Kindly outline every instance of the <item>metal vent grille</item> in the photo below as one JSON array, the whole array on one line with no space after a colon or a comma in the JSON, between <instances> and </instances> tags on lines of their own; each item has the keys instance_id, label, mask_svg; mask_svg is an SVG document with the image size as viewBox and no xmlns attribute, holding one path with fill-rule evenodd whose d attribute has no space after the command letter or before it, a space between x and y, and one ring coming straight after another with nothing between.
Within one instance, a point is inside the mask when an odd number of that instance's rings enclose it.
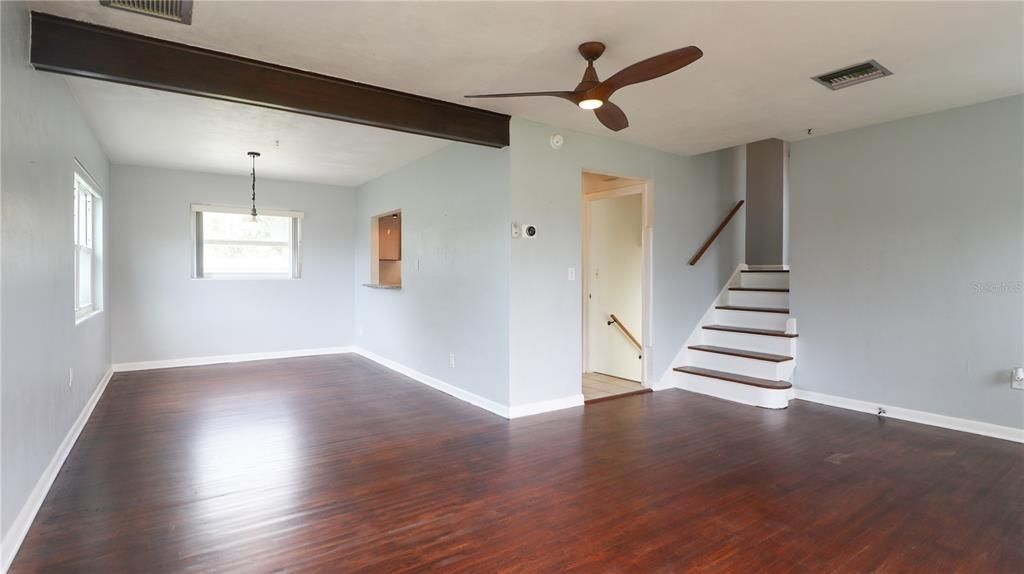
<instances>
[{"instance_id":1,"label":"metal vent grille","mask_svg":"<svg viewBox=\"0 0 1024 574\"><path fill-rule=\"evenodd\" d=\"M190 25L192 18L192 10L193 0L99 0L101 5L145 15Z\"/></svg>"},{"instance_id":2,"label":"metal vent grille","mask_svg":"<svg viewBox=\"0 0 1024 574\"><path fill-rule=\"evenodd\" d=\"M874 60L867 62L813 77L812 79L822 85L832 90L837 90L890 75L893 73Z\"/></svg>"}]
</instances>

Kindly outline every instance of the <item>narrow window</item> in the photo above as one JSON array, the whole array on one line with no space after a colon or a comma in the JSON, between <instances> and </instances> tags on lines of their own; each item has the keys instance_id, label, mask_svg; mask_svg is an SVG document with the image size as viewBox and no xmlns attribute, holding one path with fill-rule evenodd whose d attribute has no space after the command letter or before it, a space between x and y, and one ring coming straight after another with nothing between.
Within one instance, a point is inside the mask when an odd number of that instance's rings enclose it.
<instances>
[{"instance_id":1,"label":"narrow window","mask_svg":"<svg viewBox=\"0 0 1024 574\"><path fill-rule=\"evenodd\" d=\"M74 175L74 202L73 209L75 254L74 255L74 306L76 321L81 321L100 309L98 298L102 276L101 264L98 255L98 236L97 231L100 227L102 202L93 185L84 173L76 171Z\"/></svg>"},{"instance_id":2,"label":"narrow window","mask_svg":"<svg viewBox=\"0 0 1024 574\"><path fill-rule=\"evenodd\" d=\"M255 221L244 208L226 208L194 205L194 277L199 278L298 278L300 274L301 241L300 237L302 212L263 211Z\"/></svg>"}]
</instances>

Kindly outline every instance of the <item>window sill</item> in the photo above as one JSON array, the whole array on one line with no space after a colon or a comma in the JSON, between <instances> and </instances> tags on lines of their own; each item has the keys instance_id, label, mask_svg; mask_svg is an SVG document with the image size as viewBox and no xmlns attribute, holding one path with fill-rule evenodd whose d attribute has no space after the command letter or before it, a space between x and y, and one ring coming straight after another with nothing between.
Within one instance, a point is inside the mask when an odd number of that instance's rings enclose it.
<instances>
[{"instance_id":1,"label":"window sill","mask_svg":"<svg viewBox=\"0 0 1024 574\"><path fill-rule=\"evenodd\" d=\"M380 284L364 283L363 286L376 289L389 289L398 290L402 288L402 284Z\"/></svg>"},{"instance_id":2,"label":"window sill","mask_svg":"<svg viewBox=\"0 0 1024 574\"><path fill-rule=\"evenodd\" d=\"M104 309L96 309L89 312L76 317L75 324L77 326L102 313Z\"/></svg>"},{"instance_id":3,"label":"window sill","mask_svg":"<svg viewBox=\"0 0 1024 574\"><path fill-rule=\"evenodd\" d=\"M301 277L282 276L274 275L241 275L237 276L217 276L191 277L191 279L199 281L218 281L222 280L231 281L243 281L247 280L252 281L284 281L301 280Z\"/></svg>"}]
</instances>

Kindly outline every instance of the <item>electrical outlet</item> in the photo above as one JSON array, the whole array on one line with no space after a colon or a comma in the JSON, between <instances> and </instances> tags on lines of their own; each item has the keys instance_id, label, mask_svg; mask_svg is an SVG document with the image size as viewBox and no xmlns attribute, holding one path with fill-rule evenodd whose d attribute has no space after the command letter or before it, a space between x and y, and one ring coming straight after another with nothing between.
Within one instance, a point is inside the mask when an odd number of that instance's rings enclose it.
<instances>
[{"instance_id":1,"label":"electrical outlet","mask_svg":"<svg viewBox=\"0 0 1024 574\"><path fill-rule=\"evenodd\" d=\"M573 266L568 268L567 276L569 281L575 281L576 277L576 270Z\"/></svg>"},{"instance_id":2,"label":"electrical outlet","mask_svg":"<svg viewBox=\"0 0 1024 574\"><path fill-rule=\"evenodd\" d=\"M74 377L73 368L69 368L68 387L71 388L72 386Z\"/></svg>"},{"instance_id":3,"label":"electrical outlet","mask_svg":"<svg viewBox=\"0 0 1024 574\"><path fill-rule=\"evenodd\" d=\"M1024 390L1024 367L1017 367L1011 370L1011 388L1019 390Z\"/></svg>"},{"instance_id":4,"label":"electrical outlet","mask_svg":"<svg viewBox=\"0 0 1024 574\"><path fill-rule=\"evenodd\" d=\"M449 363L451 368L455 368L456 364L455 354L450 352L449 357Z\"/></svg>"}]
</instances>

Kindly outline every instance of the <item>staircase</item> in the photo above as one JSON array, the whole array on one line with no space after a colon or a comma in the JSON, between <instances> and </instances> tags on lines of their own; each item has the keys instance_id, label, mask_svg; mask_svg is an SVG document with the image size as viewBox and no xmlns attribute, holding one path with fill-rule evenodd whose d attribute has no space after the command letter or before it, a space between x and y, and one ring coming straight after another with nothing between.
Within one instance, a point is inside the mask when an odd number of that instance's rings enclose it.
<instances>
[{"instance_id":1,"label":"staircase","mask_svg":"<svg viewBox=\"0 0 1024 574\"><path fill-rule=\"evenodd\" d=\"M785 408L793 395L791 380L795 364L797 335L794 320L789 315L789 270L740 270L714 306L705 316L701 326L691 337L684 355L686 364L675 368L678 387L738 402L774 409Z\"/></svg>"}]
</instances>

